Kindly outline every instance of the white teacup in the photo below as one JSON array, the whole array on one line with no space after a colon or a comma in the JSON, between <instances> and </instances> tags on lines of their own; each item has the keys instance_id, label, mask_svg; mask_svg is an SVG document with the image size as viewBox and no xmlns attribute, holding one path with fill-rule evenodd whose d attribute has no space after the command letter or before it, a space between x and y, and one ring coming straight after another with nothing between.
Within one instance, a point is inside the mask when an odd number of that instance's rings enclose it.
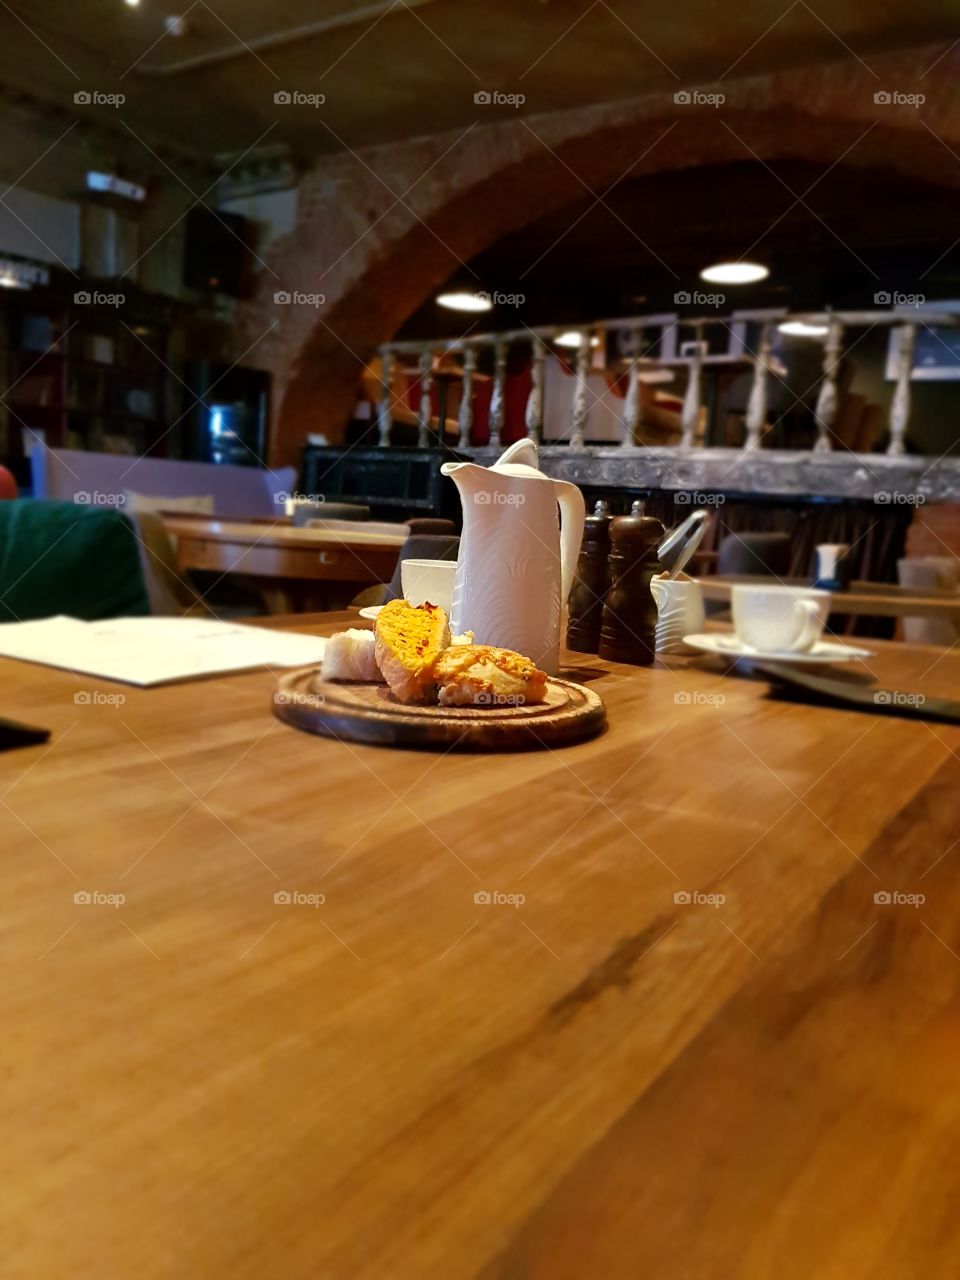
<instances>
[{"instance_id":1,"label":"white teacup","mask_svg":"<svg viewBox=\"0 0 960 1280\"><path fill-rule=\"evenodd\" d=\"M428 602L438 605L449 615L451 611L456 562L426 559L408 559L401 562L401 582L404 599L415 606Z\"/></svg>"},{"instance_id":2,"label":"white teacup","mask_svg":"<svg viewBox=\"0 0 960 1280\"><path fill-rule=\"evenodd\" d=\"M806 652L812 649L821 637L829 611L830 593L822 590L780 585L741 585L732 587L732 608L734 629L739 640L752 648L766 652Z\"/></svg>"}]
</instances>

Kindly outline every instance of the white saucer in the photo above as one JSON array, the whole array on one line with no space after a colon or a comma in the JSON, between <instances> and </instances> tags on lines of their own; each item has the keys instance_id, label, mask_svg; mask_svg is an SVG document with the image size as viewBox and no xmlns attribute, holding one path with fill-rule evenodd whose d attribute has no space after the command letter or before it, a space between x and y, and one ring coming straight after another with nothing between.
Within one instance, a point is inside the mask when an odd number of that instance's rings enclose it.
<instances>
[{"instance_id":1,"label":"white saucer","mask_svg":"<svg viewBox=\"0 0 960 1280\"><path fill-rule=\"evenodd\" d=\"M359 617L369 620L375 620L383 608L383 604L378 606L368 606L364 607L359 610Z\"/></svg>"},{"instance_id":2,"label":"white saucer","mask_svg":"<svg viewBox=\"0 0 960 1280\"><path fill-rule=\"evenodd\" d=\"M819 641L811 650L802 652L786 651L761 651L748 646L732 634L721 633L687 635L683 638L685 644L707 653L734 658L742 658L754 661L771 661L801 664L826 664L852 661L873 656L871 651L853 646L829 641Z\"/></svg>"}]
</instances>

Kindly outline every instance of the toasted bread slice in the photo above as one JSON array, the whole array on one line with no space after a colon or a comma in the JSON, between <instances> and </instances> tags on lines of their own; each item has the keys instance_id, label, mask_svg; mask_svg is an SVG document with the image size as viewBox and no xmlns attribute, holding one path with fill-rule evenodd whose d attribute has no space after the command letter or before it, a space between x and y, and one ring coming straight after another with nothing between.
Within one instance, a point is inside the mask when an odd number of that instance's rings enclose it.
<instances>
[{"instance_id":1,"label":"toasted bread slice","mask_svg":"<svg viewBox=\"0 0 960 1280\"><path fill-rule=\"evenodd\" d=\"M436 685L433 674L433 663L450 644L450 633L446 614L439 606L429 603L414 607L405 600L394 600L384 606L375 621L376 659L382 675L398 700L407 703L436 700Z\"/></svg>"},{"instance_id":2,"label":"toasted bread slice","mask_svg":"<svg viewBox=\"0 0 960 1280\"><path fill-rule=\"evenodd\" d=\"M529 659L513 651L485 645L462 644L447 649L434 664L433 675L439 690L439 704L445 706L479 705L484 706L505 706L541 703L546 695L546 674Z\"/></svg>"}]
</instances>

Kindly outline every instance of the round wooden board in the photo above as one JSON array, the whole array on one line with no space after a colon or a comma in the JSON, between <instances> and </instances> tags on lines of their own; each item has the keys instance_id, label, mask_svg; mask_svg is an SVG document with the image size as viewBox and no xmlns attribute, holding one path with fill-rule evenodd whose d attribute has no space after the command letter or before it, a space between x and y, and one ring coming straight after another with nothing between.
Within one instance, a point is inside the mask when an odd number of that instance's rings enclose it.
<instances>
[{"instance_id":1,"label":"round wooden board","mask_svg":"<svg viewBox=\"0 0 960 1280\"><path fill-rule=\"evenodd\" d=\"M442 707L434 705L404 705L395 699L385 684L324 682L318 666L281 676L274 698L275 715L298 729L346 741L401 747L469 751L507 751L557 747L584 740L601 733L606 724L604 704L597 694L579 684L549 677L545 702L533 705L485 707Z\"/></svg>"}]
</instances>

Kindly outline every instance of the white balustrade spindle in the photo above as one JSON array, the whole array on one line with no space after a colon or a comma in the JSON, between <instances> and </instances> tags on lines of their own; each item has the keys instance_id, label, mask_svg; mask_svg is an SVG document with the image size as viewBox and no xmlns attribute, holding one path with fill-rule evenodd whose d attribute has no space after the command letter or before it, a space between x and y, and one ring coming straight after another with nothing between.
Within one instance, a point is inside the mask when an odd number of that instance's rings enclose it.
<instances>
[{"instance_id":1,"label":"white balustrade spindle","mask_svg":"<svg viewBox=\"0 0 960 1280\"><path fill-rule=\"evenodd\" d=\"M546 351L545 344L537 337L533 337L531 349L531 386L525 409L525 425L527 437L539 444L542 438L544 405L544 370Z\"/></svg>"},{"instance_id":2,"label":"white balustrade spindle","mask_svg":"<svg viewBox=\"0 0 960 1280\"><path fill-rule=\"evenodd\" d=\"M378 406L379 445L383 447L389 447L392 422L392 391L394 360L393 353L384 347L381 352L381 382L383 390Z\"/></svg>"},{"instance_id":3,"label":"white balustrade spindle","mask_svg":"<svg viewBox=\"0 0 960 1280\"><path fill-rule=\"evenodd\" d=\"M642 339L642 331L634 328L631 332L631 350L633 354L629 367L627 388L624 401L623 418L624 432L621 442L621 446L629 448L635 445L640 424L641 408L641 393L640 370Z\"/></svg>"},{"instance_id":4,"label":"white balustrade spindle","mask_svg":"<svg viewBox=\"0 0 960 1280\"><path fill-rule=\"evenodd\" d=\"M473 423L473 381L477 360L476 350L470 346L464 350L463 363L463 377L458 418L458 447L462 450L469 449L471 442L471 431Z\"/></svg>"},{"instance_id":5,"label":"white balustrade spindle","mask_svg":"<svg viewBox=\"0 0 960 1280\"><path fill-rule=\"evenodd\" d=\"M489 443L491 448L499 448L504 421L506 368L507 364L507 346L505 341L498 339L494 345L494 376L489 411Z\"/></svg>"},{"instance_id":6,"label":"white balustrade spindle","mask_svg":"<svg viewBox=\"0 0 960 1280\"><path fill-rule=\"evenodd\" d=\"M761 433L766 423L767 409L767 386L768 368L771 350L770 325L766 323L762 325L758 352L754 359L754 378L750 393L746 415L746 435L743 448L748 451L755 451L761 447Z\"/></svg>"},{"instance_id":7,"label":"white balustrade spindle","mask_svg":"<svg viewBox=\"0 0 960 1280\"><path fill-rule=\"evenodd\" d=\"M898 330L897 381L890 412L890 439L887 451L889 455L899 456L905 453L905 437L910 411L910 382L912 373L917 333L917 325L905 322Z\"/></svg>"},{"instance_id":8,"label":"white balustrade spindle","mask_svg":"<svg viewBox=\"0 0 960 1280\"><path fill-rule=\"evenodd\" d=\"M591 345L590 347L591 333L584 329L580 334L580 342L577 350L574 395L572 411L572 429L570 443L571 450L583 450L585 442L585 431L589 413L588 397L589 393L588 379Z\"/></svg>"},{"instance_id":9,"label":"white balustrade spindle","mask_svg":"<svg viewBox=\"0 0 960 1280\"><path fill-rule=\"evenodd\" d=\"M428 349L420 357L420 388L418 446L422 448L428 447L430 443L430 427L432 415L431 398L433 358L431 353Z\"/></svg>"},{"instance_id":10,"label":"white balustrade spindle","mask_svg":"<svg viewBox=\"0 0 960 1280\"><path fill-rule=\"evenodd\" d=\"M837 382L837 372L842 341L843 326L838 321L831 321L825 341L822 372L823 376L816 404L815 415L818 437L814 448L815 452L831 451L831 434L838 407Z\"/></svg>"},{"instance_id":11,"label":"white balustrade spindle","mask_svg":"<svg viewBox=\"0 0 960 1280\"><path fill-rule=\"evenodd\" d=\"M703 355L703 325L696 325L694 351L688 366L688 383L684 399L681 420L682 429L681 446L689 448L694 444L696 431L699 421L701 402L701 375Z\"/></svg>"}]
</instances>

